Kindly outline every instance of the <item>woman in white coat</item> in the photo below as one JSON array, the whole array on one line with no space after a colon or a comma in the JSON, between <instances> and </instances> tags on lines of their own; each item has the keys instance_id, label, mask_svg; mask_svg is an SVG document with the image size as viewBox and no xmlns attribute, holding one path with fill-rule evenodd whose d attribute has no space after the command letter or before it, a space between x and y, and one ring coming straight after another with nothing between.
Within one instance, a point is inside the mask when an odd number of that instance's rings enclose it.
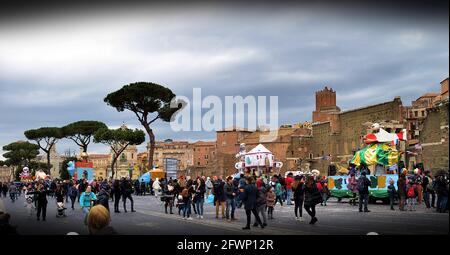
<instances>
[{"instance_id":1,"label":"woman in white coat","mask_svg":"<svg viewBox=\"0 0 450 255\"><path fill-rule=\"evenodd\" d=\"M158 179L157 177L153 184L153 187L152 185L154 192L155 190L155 197L159 196L157 195L160 194L161 190L161 186L159 181L159 177Z\"/></svg>"}]
</instances>

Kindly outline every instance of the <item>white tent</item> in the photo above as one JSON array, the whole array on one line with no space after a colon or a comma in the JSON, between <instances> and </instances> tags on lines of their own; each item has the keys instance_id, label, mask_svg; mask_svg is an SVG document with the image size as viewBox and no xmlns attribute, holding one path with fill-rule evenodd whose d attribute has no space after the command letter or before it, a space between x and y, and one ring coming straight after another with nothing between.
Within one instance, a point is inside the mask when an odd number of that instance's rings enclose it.
<instances>
[{"instance_id":1,"label":"white tent","mask_svg":"<svg viewBox=\"0 0 450 255\"><path fill-rule=\"evenodd\" d=\"M274 162L274 157L272 153L265 147L261 144L259 144L245 155L245 167L262 167L266 166L268 167L272 167Z\"/></svg>"}]
</instances>

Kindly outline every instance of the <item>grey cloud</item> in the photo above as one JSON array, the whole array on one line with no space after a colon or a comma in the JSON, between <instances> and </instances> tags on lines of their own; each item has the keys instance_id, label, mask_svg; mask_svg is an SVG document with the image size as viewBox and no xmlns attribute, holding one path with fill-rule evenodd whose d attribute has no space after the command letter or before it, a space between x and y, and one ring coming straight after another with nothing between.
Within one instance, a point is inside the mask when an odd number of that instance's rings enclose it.
<instances>
[{"instance_id":1,"label":"grey cloud","mask_svg":"<svg viewBox=\"0 0 450 255\"><path fill-rule=\"evenodd\" d=\"M314 108L314 92L327 85L336 89L338 106L347 109L389 100L398 95L402 96L403 103L408 104L422 93L439 90L439 82L448 76L449 36L448 15L444 24L441 20L430 22L423 19L413 20L411 15L402 18L372 14L366 15L325 9L292 7L285 8L249 10L194 8L181 10L171 9L159 14L148 10L105 13L96 18L93 12L84 16L63 17L38 23L26 22L16 26L11 22L0 28L5 36L0 39L0 107L2 114L0 125L0 146L18 139L24 139L23 130L44 126L60 126L82 119L96 119L116 127L123 122L140 127L132 112L119 112L103 103L104 96L126 84L137 81L150 81L169 86L176 94L191 97L193 87L202 87L204 96L216 95L222 98L228 95L279 96L279 124L311 120L311 112ZM173 138L182 140L215 139L215 133L199 132L172 132L168 123L157 122L155 127L157 139ZM64 140L57 149L75 148L74 144ZM92 145L93 151L108 151L104 145Z\"/></svg>"}]
</instances>

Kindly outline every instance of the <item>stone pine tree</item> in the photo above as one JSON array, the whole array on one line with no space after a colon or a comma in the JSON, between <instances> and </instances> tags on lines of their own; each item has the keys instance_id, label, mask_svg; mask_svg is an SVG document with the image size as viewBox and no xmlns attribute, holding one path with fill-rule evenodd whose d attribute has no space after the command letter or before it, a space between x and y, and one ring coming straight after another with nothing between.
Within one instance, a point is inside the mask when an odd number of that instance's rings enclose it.
<instances>
[{"instance_id":1,"label":"stone pine tree","mask_svg":"<svg viewBox=\"0 0 450 255\"><path fill-rule=\"evenodd\" d=\"M183 104L180 101L177 108L170 108L171 102L175 97L175 94L168 88L154 83L144 82L138 82L125 85L120 89L107 95L104 100L107 104L115 108L120 112L128 110L134 113L145 129L150 138L150 142L148 160L148 165L150 169L153 164L153 157L155 145L155 136L151 124L159 119L168 122L170 121L173 114L181 108Z\"/></svg>"},{"instance_id":2,"label":"stone pine tree","mask_svg":"<svg viewBox=\"0 0 450 255\"><path fill-rule=\"evenodd\" d=\"M16 168L15 173L15 177L17 181L19 179L19 175L21 171L23 166L29 166L32 160L36 158L39 153L39 146L35 144L29 142L23 141L17 141L4 146L3 145L3 150L7 152L2 155L6 160L7 164Z\"/></svg>"},{"instance_id":3,"label":"stone pine tree","mask_svg":"<svg viewBox=\"0 0 450 255\"><path fill-rule=\"evenodd\" d=\"M28 130L23 133L27 139L35 141L40 148L42 150L46 153L47 159L47 169L46 173L49 174L51 168L50 159L51 155L51 151L54 146L58 141L64 137L61 128L53 127L41 127L43 128Z\"/></svg>"},{"instance_id":4,"label":"stone pine tree","mask_svg":"<svg viewBox=\"0 0 450 255\"><path fill-rule=\"evenodd\" d=\"M112 159L111 166L112 177L114 178L115 173L114 168L118 158L126 148L130 145L139 145L145 142L145 134L142 130L134 129L136 130L129 129L125 127L122 127L118 129L101 129L96 132L94 138L94 142L98 143L102 143L110 146L111 150L113 151L113 155Z\"/></svg>"},{"instance_id":5,"label":"stone pine tree","mask_svg":"<svg viewBox=\"0 0 450 255\"><path fill-rule=\"evenodd\" d=\"M103 128L108 128L104 123L97 121L79 121L67 125L62 128L63 133L64 137L65 137L75 142L79 146L83 149L83 152L87 152L88 145L89 145L96 131Z\"/></svg>"}]
</instances>

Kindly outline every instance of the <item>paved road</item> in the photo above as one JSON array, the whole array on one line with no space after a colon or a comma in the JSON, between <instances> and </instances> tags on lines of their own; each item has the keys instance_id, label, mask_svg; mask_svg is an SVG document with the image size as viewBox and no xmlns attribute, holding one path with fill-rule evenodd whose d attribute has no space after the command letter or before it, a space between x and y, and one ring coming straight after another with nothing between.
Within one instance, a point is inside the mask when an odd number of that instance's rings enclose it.
<instances>
[{"instance_id":1,"label":"paved road","mask_svg":"<svg viewBox=\"0 0 450 255\"><path fill-rule=\"evenodd\" d=\"M213 205L205 205L205 219L183 220L177 213L173 215L165 215L163 205L159 200L152 196L134 197L136 213L119 213L121 214L111 213L112 220L111 224L120 234L135 235L146 234L171 235L175 234L184 235L202 235L206 234L217 235L263 235L267 234L284 235L316 235L325 234L338 235L342 234L359 235L364 235L371 231L382 235L401 234L449 234L449 215L436 213L432 210L427 210L423 205L418 207L418 211L410 212L391 211L388 206L379 204L369 205L370 213L359 213L357 208L346 203L338 203L332 199L326 207L318 206L317 211L318 222L314 225L308 225L309 216L304 212L305 222L294 221L293 206L276 206L274 214L275 219L268 222L268 227L264 229L254 228L248 232L241 229L245 224L245 210L237 209L237 221L229 223L221 219L215 219L215 211ZM80 234L87 234L86 228L83 224L83 216L80 206L76 206L75 210L68 209L66 218L57 218L54 198L49 198L47 222L37 221L35 215L30 216L24 207L24 197L13 203L7 198L0 199L0 207L12 214L11 224L16 225L19 234L66 234L70 232L76 232ZM112 202L109 208L113 208Z\"/></svg>"}]
</instances>

